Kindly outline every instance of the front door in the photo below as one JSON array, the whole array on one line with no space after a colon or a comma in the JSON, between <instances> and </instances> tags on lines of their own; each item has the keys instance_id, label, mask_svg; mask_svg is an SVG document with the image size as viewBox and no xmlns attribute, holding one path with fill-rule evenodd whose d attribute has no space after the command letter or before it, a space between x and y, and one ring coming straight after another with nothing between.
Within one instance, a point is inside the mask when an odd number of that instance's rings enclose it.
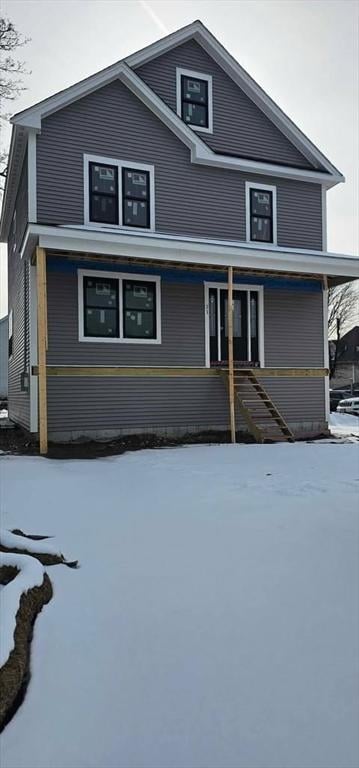
<instances>
[{"instance_id":1,"label":"front door","mask_svg":"<svg viewBox=\"0 0 359 768\"><path fill-rule=\"evenodd\" d=\"M249 290L239 290L233 289L233 352L234 362L258 365L259 359L258 332L258 292ZM210 361L211 365L228 362L228 288L214 288L209 288L209 337Z\"/></svg>"}]
</instances>

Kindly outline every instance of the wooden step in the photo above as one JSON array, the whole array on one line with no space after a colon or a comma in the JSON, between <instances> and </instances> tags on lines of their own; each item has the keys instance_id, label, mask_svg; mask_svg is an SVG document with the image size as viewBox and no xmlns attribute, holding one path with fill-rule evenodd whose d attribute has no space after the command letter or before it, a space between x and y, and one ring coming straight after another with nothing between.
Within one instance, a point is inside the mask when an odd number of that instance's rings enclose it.
<instances>
[{"instance_id":1,"label":"wooden step","mask_svg":"<svg viewBox=\"0 0 359 768\"><path fill-rule=\"evenodd\" d=\"M258 443L271 442L293 442L294 438L291 431L270 397L256 377L254 369L235 369L234 374L234 389L238 404L239 409L250 431ZM228 379L228 369L222 369L222 373Z\"/></svg>"}]
</instances>

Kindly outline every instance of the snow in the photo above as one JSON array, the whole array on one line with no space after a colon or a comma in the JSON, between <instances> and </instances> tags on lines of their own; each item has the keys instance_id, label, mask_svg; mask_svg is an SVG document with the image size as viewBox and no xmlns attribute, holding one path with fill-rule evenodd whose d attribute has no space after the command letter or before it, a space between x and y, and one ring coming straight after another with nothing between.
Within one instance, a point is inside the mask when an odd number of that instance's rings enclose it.
<instances>
[{"instance_id":1,"label":"snow","mask_svg":"<svg viewBox=\"0 0 359 768\"><path fill-rule=\"evenodd\" d=\"M4 665L14 647L14 633L16 626L16 616L18 611L21 595L35 586L39 586L43 583L44 571L43 566L35 559L30 556L17 554L0 552L0 566L10 566L18 569L19 572L13 580L7 584L5 588L1 591L0 610L1 644L0 642L0 668Z\"/></svg>"},{"instance_id":2,"label":"snow","mask_svg":"<svg viewBox=\"0 0 359 768\"><path fill-rule=\"evenodd\" d=\"M61 554L56 546L50 543L47 539L44 541L35 540L15 534L9 531L0 528L0 543L7 548L27 550L28 552L48 554L56 555L61 557Z\"/></svg>"},{"instance_id":3,"label":"snow","mask_svg":"<svg viewBox=\"0 0 359 768\"><path fill-rule=\"evenodd\" d=\"M54 461L31 457L2 457L2 524L34 533L53 532L68 556L80 559L79 571L57 566L47 569L54 585L54 597L37 619L34 635L31 681L25 701L2 735L1 768L239 768L358 768L359 675L358 528L359 453L357 445L322 442L298 444L197 446L130 453L117 457L87 461Z\"/></svg>"},{"instance_id":4,"label":"snow","mask_svg":"<svg viewBox=\"0 0 359 768\"><path fill-rule=\"evenodd\" d=\"M331 434L338 437L349 436L359 437L359 416L344 413L330 412L329 427Z\"/></svg>"}]
</instances>

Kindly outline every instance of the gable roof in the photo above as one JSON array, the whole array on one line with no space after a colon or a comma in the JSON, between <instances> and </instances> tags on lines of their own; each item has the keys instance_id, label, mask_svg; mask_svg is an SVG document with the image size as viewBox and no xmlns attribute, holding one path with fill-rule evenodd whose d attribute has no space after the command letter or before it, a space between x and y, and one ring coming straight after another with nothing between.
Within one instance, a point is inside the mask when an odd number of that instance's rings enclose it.
<instances>
[{"instance_id":1,"label":"gable roof","mask_svg":"<svg viewBox=\"0 0 359 768\"><path fill-rule=\"evenodd\" d=\"M11 120L13 127L8 174L3 201L3 214L1 226L1 240L6 235L16 196L17 188L26 146L28 131L41 132L41 120L117 79L121 80L191 151L191 162L228 168L245 172L280 176L307 181L316 181L330 187L345 180L343 176L272 100L224 48L201 22L198 20L91 76L16 114ZM164 103L135 72L137 67L190 39L196 40L207 52L312 164L313 169L295 169L286 166L249 160L216 153Z\"/></svg>"}]
</instances>

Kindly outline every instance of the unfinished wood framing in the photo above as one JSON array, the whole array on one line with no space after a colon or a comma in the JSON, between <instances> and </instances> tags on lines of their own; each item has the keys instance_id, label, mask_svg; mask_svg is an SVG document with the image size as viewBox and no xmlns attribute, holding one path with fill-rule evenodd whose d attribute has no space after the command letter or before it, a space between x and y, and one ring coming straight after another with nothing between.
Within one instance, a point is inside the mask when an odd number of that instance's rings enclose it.
<instances>
[{"instance_id":1,"label":"unfinished wood framing","mask_svg":"<svg viewBox=\"0 0 359 768\"><path fill-rule=\"evenodd\" d=\"M231 443L236 443L235 418L234 380L233 340L233 268L228 266L228 305L227 309L228 321L228 363L229 403L230 425Z\"/></svg>"},{"instance_id":2,"label":"unfinished wood framing","mask_svg":"<svg viewBox=\"0 0 359 768\"><path fill-rule=\"evenodd\" d=\"M47 348L47 298L46 275L46 253L43 248L37 247L36 252L37 303L37 330L38 352L38 395L39 429L40 454L46 454L48 449L47 420L47 368L46 364Z\"/></svg>"},{"instance_id":3,"label":"unfinished wood framing","mask_svg":"<svg viewBox=\"0 0 359 768\"><path fill-rule=\"evenodd\" d=\"M65 377L166 377L210 377L217 376L223 371L227 371L228 367L214 367L210 368L200 367L134 367L118 366L114 367L98 366L93 367L87 366L61 366L49 365L47 369L47 376ZM323 378L329 374L328 368L255 368L251 369L237 368L234 363L234 375L240 371L250 370L254 372L257 378L287 377L306 378ZM38 366L32 366L32 375L38 375L39 371Z\"/></svg>"}]
</instances>

